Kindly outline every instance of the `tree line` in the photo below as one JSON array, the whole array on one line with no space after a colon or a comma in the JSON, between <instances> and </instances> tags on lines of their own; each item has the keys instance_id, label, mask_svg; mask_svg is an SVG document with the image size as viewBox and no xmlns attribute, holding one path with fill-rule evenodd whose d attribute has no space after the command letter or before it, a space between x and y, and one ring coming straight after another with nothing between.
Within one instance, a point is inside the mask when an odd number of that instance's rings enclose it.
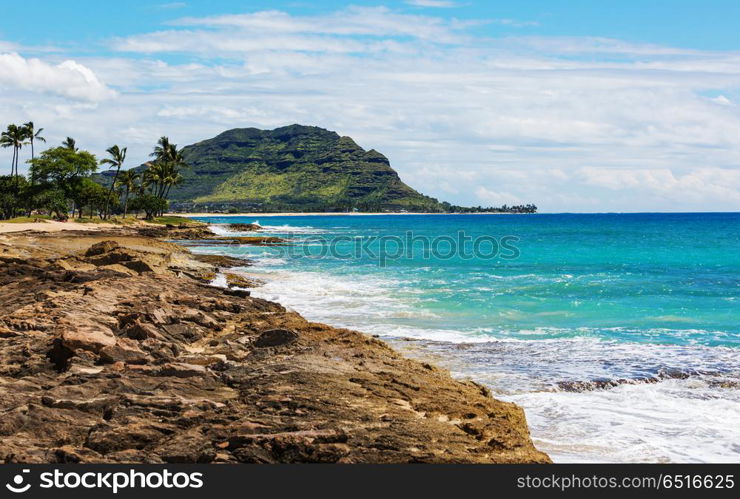
<instances>
[{"instance_id":1,"label":"tree line","mask_svg":"<svg viewBox=\"0 0 740 499\"><path fill-rule=\"evenodd\" d=\"M530 214L537 213L538 207L534 204L528 204L508 206L507 204L497 207L492 206L490 207L477 206L473 207L466 207L454 205L444 202L442 204L447 212L456 213L500 213L523 214Z\"/></svg>"},{"instance_id":2,"label":"tree line","mask_svg":"<svg viewBox=\"0 0 740 499\"><path fill-rule=\"evenodd\" d=\"M86 214L109 220L114 214L126 217L129 212L144 213L147 220L162 214L167 208L167 199L172 187L182 182L181 170L188 167L181 150L166 137L160 137L151 155L152 159L141 168L123 169L128 149L115 144L106 150L108 157L98 160L94 154L78 148L75 140L69 136L60 146L48 148L36 156L35 145L47 142L42 135L44 128L36 128L32 121L22 125L10 124L0 135L0 147L12 149L10 174L0 176L0 219L10 219L22 215L29 216L33 214L50 215L59 220L67 220L69 216L81 218ZM114 172L112 181L108 187L93 179L100 166ZM25 161L29 165L28 174L22 174L19 169L21 153L26 146L30 146L30 157Z\"/></svg>"}]
</instances>

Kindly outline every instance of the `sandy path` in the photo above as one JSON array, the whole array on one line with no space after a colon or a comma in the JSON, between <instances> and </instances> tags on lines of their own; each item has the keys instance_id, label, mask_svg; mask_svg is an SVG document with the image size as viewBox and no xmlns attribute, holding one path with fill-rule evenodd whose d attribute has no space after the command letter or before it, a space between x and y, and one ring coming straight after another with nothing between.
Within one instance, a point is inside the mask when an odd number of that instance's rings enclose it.
<instances>
[{"instance_id":1,"label":"sandy path","mask_svg":"<svg viewBox=\"0 0 740 499\"><path fill-rule=\"evenodd\" d=\"M58 232L66 230L85 231L92 231L99 230L103 227L111 227L108 225L104 226L100 224L89 223L65 222L50 221L45 220L34 223L6 223L0 222L0 234L14 232L30 231L43 232Z\"/></svg>"}]
</instances>

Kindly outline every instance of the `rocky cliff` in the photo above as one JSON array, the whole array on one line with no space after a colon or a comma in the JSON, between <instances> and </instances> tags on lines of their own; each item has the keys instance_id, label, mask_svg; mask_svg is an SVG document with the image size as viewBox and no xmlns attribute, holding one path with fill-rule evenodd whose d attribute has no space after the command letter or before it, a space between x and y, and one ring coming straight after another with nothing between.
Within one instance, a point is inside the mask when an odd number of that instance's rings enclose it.
<instances>
[{"instance_id":1,"label":"rocky cliff","mask_svg":"<svg viewBox=\"0 0 740 499\"><path fill-rule=\"evenodd\" d=\"M232 208L247 210L290 211L357 210L366 211L379 210L444 211L435 199L422 195L404 183L391 167L387 158L375 150L366 151L348 137L343 137L332 131L310 126L293 125L272 130L263 130L252 128L228 130L213 138L185 147L182 153L191 167L183 171L184 182L172 190L170 198L175 209Z\"/></svg>"},{"instance_id":2,"label":"rocky cliff","mask_svg":"<svg viewBox=\"0 0 740 499\"><path fill-rule=\"evenodd\" d=\"M379 340L354 331L309 322L276 303L250 297L248 291L213 287L205 283L219 269L244 262L213 257L196 260L187 250L151 236L175 237L158 229L121 229L109 232L41 234L25 233L0 237L0 462L144 463L409 462L452 462L481 463L548 462L548 457L534 448L520 407L493 399L484 387L471 382L453 380L446 371L402 357Z\"/></svg>"}]
</instances>

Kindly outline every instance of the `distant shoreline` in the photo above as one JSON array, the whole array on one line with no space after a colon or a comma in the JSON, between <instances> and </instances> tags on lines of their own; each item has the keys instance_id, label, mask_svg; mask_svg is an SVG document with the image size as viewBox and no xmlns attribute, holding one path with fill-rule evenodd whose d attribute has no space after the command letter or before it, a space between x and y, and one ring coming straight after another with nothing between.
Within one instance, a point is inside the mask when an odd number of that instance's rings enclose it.
<instances>
[{"instance_id":1,"label":"distant shoreline","mask_svg":"<svg viewBox=\"0 0 740 499\"><path fill-rule=\"evenodd\" d=\"M287 212L283 213L166 213L165 216L178 216L190 218L207 217L279 217L302 216L380 216L391 215L395 216L416 215L438 215L442 216L449 215L520 215L520 213L486 212L476 213L445 213L423 212L408 213L392 212L359 212L355 213L339 212L322 213L310 212Z\"/></svg>"},{"instance_id":2,"label":"distant shoreline","mask_svg":"<svg viewBox=\"0 0 740 499\"><path fill-rule=\"evenodd\" d=\"M165 216L178 216L187 218L208 217L276 217L309 216L378 216L429 215L445 216L456 215L571 215L678 215L701 214L705 215L710 214L738 214L738 211L698 211L652 212L648 211L644 212L548 212L526 213L493 212L461 213L411 212L406 213L392 212L367 212L357 213L335 212L336 213L324 212L320 213L312 212L256 213L166 213Z\"/></svg>"}]
</instances>

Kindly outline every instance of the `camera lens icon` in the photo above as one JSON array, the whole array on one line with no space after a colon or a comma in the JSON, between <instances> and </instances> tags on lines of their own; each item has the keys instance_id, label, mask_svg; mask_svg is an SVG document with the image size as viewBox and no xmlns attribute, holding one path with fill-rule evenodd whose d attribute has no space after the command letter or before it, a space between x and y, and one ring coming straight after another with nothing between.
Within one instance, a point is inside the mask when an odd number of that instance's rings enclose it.
<instances>
[{"instance_id":1,"label":"camera lens icon","mask_svg":"<svg viewBox=\"0 0 740 499\"><path fill-rule=\"evenodd\" d=\"M24 493L32 487L29 483L24 485L24 476L22 475L26 473L30 473L29 469L22 470L22 474L18 474L13 477L12 483L6 483L6 488L10 491L14 493Z\"/></svg>"}]
</instances>

